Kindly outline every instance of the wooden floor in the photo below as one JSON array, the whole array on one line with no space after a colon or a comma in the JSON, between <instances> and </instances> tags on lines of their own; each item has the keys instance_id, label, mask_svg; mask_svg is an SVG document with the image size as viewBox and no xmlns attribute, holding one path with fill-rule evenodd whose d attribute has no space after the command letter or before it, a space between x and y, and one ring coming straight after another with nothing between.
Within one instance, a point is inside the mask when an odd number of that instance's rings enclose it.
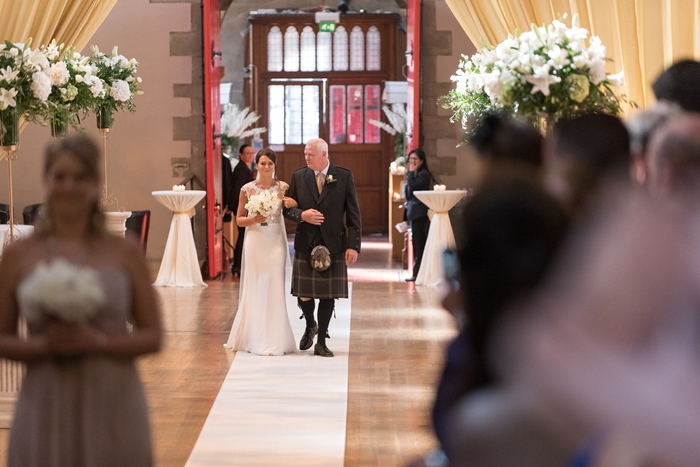
<instances>
[{"instance_id":1,"label":"wooden floor","mask_svg":"<svg viewBox=\"0 0 700 467\"><path fill-rule=\"evenodd\" d=\"M445 343L455 334L451 317L439 307L437 290L404 282L400 264L390 262L390 245L385 237L363 239L363 250L358 262L348 273L353 284L349 371L347 430L345 466L400 466L436 447L428 418L436 380L441 368ZM150 407L157 466L184 466L234 357L223 348L234 317L238 299L238 283L226 274L221 280L211 281L206 289L159 288L162 300L166 337L164 349L159 354L141 359L139 364ZM0 430L0 456L6 448L7 430Z\"/></svg>"}]
</instances>

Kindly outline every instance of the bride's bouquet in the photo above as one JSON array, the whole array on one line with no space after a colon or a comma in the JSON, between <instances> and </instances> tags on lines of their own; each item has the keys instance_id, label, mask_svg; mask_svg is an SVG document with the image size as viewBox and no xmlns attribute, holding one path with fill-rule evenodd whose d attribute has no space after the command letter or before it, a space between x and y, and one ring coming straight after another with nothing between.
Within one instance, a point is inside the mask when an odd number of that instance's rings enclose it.
<instances>
[{"instance_id":1,"label":"bride's bouquet","mask_svg":"<svg viewBox=\"0 0 700 467\"><path fill-rule=\"evenodd\" d=\"M45 317L49 317L65 321L74 322L86 321L93 317L104 304L106 299L98 274L94 269L87 267L81 267L62 259L57 259L48 264L39 264L32 273L18 288L18 299L27 305L24 310L25 317L29 320Z\"/></svg>"},{"instance_id":2,"label":"bride's bouquet","mask_svg":"<svg viewBox=\"0 0 700 467\"><path fill-rule=\"evenodd\" d=\"M249 196L245 208L248 212L257 215L261 215L268 217L276 211L279 206L281 201L276 190L264 190ZM268 222L261 222L261 226L267 226Z\"/></svg>"}]
</instances>

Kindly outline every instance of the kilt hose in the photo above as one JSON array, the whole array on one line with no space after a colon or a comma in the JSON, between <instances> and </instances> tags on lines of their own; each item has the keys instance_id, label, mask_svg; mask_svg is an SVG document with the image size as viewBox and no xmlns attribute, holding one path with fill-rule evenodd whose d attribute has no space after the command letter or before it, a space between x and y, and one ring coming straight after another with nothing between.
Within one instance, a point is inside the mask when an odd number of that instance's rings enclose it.
<instances>
[{"instance_id":1,"label":"kilt hose","mask_svg":"<svg viewBox=\"0 0 700 467\"><path fill-rule=\"evenodd\" d=\"M291 287L291 292L292 296L317 299L327 299L348 298L348 282L347 267L345 263L345 253L333 256L330 268L323 272L319 272L313 269L310 263L310 254L299 257L295 256L293 264Z\"/></svg>"}]
</instances>

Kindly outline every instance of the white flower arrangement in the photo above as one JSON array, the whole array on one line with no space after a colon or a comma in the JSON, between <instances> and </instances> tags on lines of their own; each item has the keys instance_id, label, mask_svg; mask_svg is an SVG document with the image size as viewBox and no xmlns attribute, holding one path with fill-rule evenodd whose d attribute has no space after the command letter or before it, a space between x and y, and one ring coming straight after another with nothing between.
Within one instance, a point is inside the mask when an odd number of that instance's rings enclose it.
<instances>
[{"instance_id":1,"label":"white flower arrangement","mask_svg":"<svg viewBox=\"0 0 700 467\"><path fill-rule=\"evenodd\" d=\"M257 137L268 130L264 127L258 128L248 128L259 120L260 115L252 111L247 107L240 109L237 104L229 104L224 105L221 120L222 144L225 146L232 146L237 145L238 140L251 136Z\"/></svg>"},{"instance_id":2,"label":"white flower arrangement","mask_svg":"<svg viewBox=\"0 0 700 467\"><path fill-rule=\"evenodd\" d=\"M501 110L514 116L524 117L534 122L544 118L555 121L561 118L589 112L600 112L619 115L621 103L626 101L624 95L617 95L623 79L623 72L605 76L606 50L597 36L589 37L589 31L578 26L578 16L572 18L572 26L568 27L561 21L554 20L551 24L539 27L533 26L531 30L507 39L495 47L488 45L471 57L463 56L456 73L452 78L457 87L441 98L443 106L454 111L453 121L459 121L466 130L469 116L482 117L488 113Z\"/></svg>"},{"instance_id":3,"label":"white flower arrangement","mask_svg":"<svg viewBox=\"0 0 700 467\"><path fill-rule=\"evenodd\" d=\"M0 112L9 109L16 109L22 113L27 121L34 121L44 113L45 103L51 90L51 82L49 61L44 51L40 50L32 50L30 47L31 39L24 43L14 43L7 41L0 43Z\"/></svg>"},{"instance_id":4,"label":"white flower arrangement","mask_svg":"<svg viewBox=\"0 0 700 467\"><path fill-rule=\"evenodd\" d=\"M99 50L97 46L93 45L89 63L92 71L90 75L98 78L101 82L101 90L94 96L96 100L96 113L100 107L112 111L126 109L133 112L135 108L133 102L133 96L143 94L139 87L142 78L136 76L139 63L134 59L129 59L118 53L118 46L113 48L111 55L107 55Z\"/></svg>"},{"instance_id":5,"label":"white flower arrangement","mask_svg":"<svg viewBox=\"0 0 700 467\"><path fill-rule=\"evenodd\" d=\"M394 165L401 165L400 158L405 154L405 134L407 130L407 116L405 104L399 103L394 103L390 106L383 104L382 109L390 123L389 124L376 120L370 119L369 123L380 128L393 136L396 136L394 143L395 158Z\"/></svg>"},{"instance_id":6,"label":"white flower arrangement","mask_svg":"<svg viewBox=\"0 0 700 467\"><path fill-rule=\"evenodd\" d=\"M256 215L262 215L272 221L273 220L272 215L278 211L281 201L276 190L262 190L249 196L245 208L250 213ZM260 224L265 227L269 224L266 221Z\"/></svg>"},{"instance_id":7,"label":"white flower arrangement","mask_svg":"<svg viewBox=\"0 0 700 467\"><path fill-rule=\"evenodd\" d=\"M28 278L22 282L18 289L18 299L28 305L25 309L27 320L34 320L49 317L71 322L77 322L86 321L93 317L104 304L106 299L99 276L94 269L87 267L80 267L62 259L56 259L48 264L39 264Z\"/></svg>"}]
</instances>

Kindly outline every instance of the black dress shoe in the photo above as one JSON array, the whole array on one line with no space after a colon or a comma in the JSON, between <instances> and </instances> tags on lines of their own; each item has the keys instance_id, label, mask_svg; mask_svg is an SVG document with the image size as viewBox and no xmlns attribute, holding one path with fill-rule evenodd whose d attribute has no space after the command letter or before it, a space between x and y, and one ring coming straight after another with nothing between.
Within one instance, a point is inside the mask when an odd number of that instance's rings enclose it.
<instances>
[{"instance_id":1,"label":"black dress shoe","mask_svg":"<svg viewBox=\"0 0 700 467\"><path fill-rule=\"evenodd\" d=\"M405 279L406 282L415 282L416 278L414 277L410 277Z\"/></svg>"},{"instance_id":2,"label":"black dress shoe","mask_svg":"<svg viewBox=\"0 0 700 467\"><path fill-rule=\"evenodd\" d=\"M314 338L318 332L318 325L314 323L313 327L306 327L305 331L300 341L299 347L301 351L309 349L312 346Z\"/></svg>"},{"instance_id":3,"label":"black dress shoe","mask_svg":"<svg viewBox=\"0 0 700 467\"><path fill-rule=\"evenodd\" d=\"M334 357L334 353L324 344L326 343L317 343L314 347L314 355L316 355L324 357Z\"/></svg>"}]
</instances>

